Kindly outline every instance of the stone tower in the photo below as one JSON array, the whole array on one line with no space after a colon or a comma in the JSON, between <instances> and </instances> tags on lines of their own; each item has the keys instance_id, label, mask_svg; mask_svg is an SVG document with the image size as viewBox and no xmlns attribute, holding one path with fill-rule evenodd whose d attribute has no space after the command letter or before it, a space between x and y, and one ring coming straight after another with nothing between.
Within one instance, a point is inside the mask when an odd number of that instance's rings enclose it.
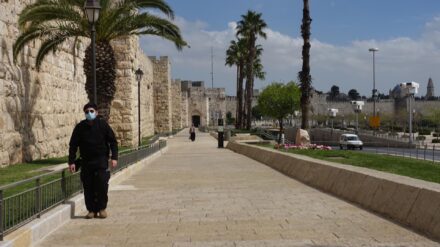
<instances>
[{"instance_id":1,"label":"stone tower","mask_svg":"<svg viewBox=\"0 0 440 247\"><path fill-rule=\"evenodd\" d=\"M435 96L434 91L434 86L433 82L431 78L429 78L427 88L426 99L429 99Z\"/></svg>"}]
</instances>

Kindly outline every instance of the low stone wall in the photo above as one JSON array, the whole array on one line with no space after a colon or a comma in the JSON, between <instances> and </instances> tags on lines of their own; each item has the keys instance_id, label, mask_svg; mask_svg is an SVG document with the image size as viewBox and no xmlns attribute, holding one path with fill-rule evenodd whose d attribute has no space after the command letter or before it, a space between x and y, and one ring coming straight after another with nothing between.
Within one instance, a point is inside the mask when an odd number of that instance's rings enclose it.
<instances>
[{"instance_id":1,"label":"low stone wall","mask_svg":"<svg viewBox=\"0 0 440 247\"><path fill-rule=\"evenodd\" d=\"M295 179L318 189L359 205L365 208L409 227L421 233L439 240L440 236L440 194L440 185L411 178L372 170L363 168L339 164L315 159L304 156L285 153L278 151L242 143L229 142L227 148L265 164Z\"/></svg>"}]
</instances>

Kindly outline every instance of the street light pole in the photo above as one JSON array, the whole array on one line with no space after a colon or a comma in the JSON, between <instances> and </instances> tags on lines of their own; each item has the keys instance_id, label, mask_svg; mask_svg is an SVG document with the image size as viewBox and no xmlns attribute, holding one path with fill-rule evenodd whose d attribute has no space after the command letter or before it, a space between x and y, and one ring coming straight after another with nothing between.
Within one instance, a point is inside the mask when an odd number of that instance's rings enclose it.
<instances>
[{"instance_id":1,"label":"street light pole","mask_svg":"<svg viewBox=\"0 0 440 247\"><path fill-rule=\"evenodd\" d=\"M379 49L377 48L370 48L369 51L373 53L373 88L372 92L373 104L373 117L377 116L376 115L376 101L377 93L375 79L375 52L379 51Z\"/></svg>"},{"instance_id":2,"label":"street light pole","mask_svg":"<svg viewBox=\"0 0 440 247\"><path fill-rule=\"evenodd\" d=\"M414 95L415 94L409 94L408 98L409 104L409 144L412 144L413 143L412 126L412 99Z\"/></svg>"},{"instance_id":3,"label":"street light pole","mask_svg":"<svg viewBox=\"0 0 440 247\"><path fill-rule=\"evenodd\" d=\"M418 93L419 83L415 82L408 82L404 83L400 83L400 88L406 92L408 102L409 124L409 144L412 144L413 142L412 129L412 100L414 97L414 95Z\"/></svg>"},{"instance_id":4,"label":"street light pole","mask_svg":"<svg viewBox=\"0 0 440 247\"><path fill-rule=\"evenodd\" d=\"M92 38L92 71L93 77L92 75L93 81L94 99L94 103L97 104L97 93L96 74L96 30L95 25L93 22L91 30Z\"/></svg>"},{"instance_id":5,"label":"street light pole","mask_svg":"<svg viewBox=\"0 0 440 247\"><path fill-rule=\"evenodd\" d=\"M139 67L135 72L137 83L138 81L138 147L141 147L141 104L140 100L141 96L140 89L140 83L142 79L143 75L143 72Z\"/></svg>"},{"instance_id":6,"label":"street light pole","mask_svg":"<svg viewBox=\"0 0 440 247\"><path fill-rule=\"evenodd\" d=\"M98 20L101 7L100 8L99 0L86 0L84 7L85 13L89 22L91 26L91 34L92 56L92 72L93 94L93 101L96 105L97 104L97 100L96 69L96 29L95 25Z\"/></svg>"}]
</instances>

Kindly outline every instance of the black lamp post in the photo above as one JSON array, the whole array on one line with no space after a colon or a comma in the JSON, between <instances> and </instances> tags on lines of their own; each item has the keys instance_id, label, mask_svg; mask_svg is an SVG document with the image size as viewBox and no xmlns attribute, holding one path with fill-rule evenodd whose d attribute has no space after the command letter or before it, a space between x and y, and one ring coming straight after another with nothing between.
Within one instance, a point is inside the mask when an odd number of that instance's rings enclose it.
<instances>
[{"instance_id":1,"label":"black lamp post","mask_svg":"<svg viewBox=\"0 0 440 247\"><path fill-rule=\"evenodd\" d=\"M94 98L93 100L96 105L97 103L97 96L96 75L96 53L95 49L96 30L95 25L99 17L99 13L101 8L99 2L99 0L86 0L84 7L85 12L88 20L91 26L91 33L92 55L92 71L93 77L92 75L93 82Z\"/></svg>"},{"instance_id":2,"label":"black lamp post","mask_svg":"<svg viewBox=\"0 0 440 247\"><path fill-rule=\"evenodd\" d=\"M140 97L140 83L142 79L144 72L139 68L135 71L136 79L138 82L138 147L142 146L141 145L141 110Z\"/></svg>"}]
</instances>

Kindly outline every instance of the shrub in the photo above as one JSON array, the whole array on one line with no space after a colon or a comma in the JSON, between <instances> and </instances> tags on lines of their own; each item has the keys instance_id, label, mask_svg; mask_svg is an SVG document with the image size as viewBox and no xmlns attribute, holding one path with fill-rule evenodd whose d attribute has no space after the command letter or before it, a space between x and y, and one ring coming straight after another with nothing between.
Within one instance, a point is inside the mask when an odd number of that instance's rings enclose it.
<instances>
[{"instance_id":1,"label":"shrub","mask_svg":"<svg viewBox=\"0 0 440 247\"><path fill-rule=\"evenodd\" d=\"M434 139L433 138L432 143L440 143L440 139Z\"/></svg>"},{"instance_id":2,"label":"shrub","mask_svg":"<svg viewBox=\"0 0 440 247\"><path fill-rule=\"evenodd\" d=\"M418 133L420 134L418 135L431 135L431 130L430 129L426 129L420 128Z\"/></svg>"},{"instance_id":3,"label":"shrub","mask_svg":"<svg viewBox=\"0 0 440 247\"><path fill-rule=\"evenodd\" d=\"M390 132L389 135L392 136L397 136L398 134L399 133L392 131L394 132Z\"/></svg>"},{"instance_id":4,"label":"shrub","mask_svg":"<svg viewBox=\"0 0 440 247\"><path fill-rule=\"evenodd\" d=\"M433 133L433 135L432 133L433 137L440 137L440 133Z\"/></svg>"},{"instance_id":5,"label":"shrub","mask_svg":"<svg viewBox=\"0 0 440 247\"><path fill-rule=\"evenodd\" d=\"M426 136L422 135L419 136L418 137L417 135L416 140L421 141L422 141L426 140Z\"/></svg>"}]
</instances>

